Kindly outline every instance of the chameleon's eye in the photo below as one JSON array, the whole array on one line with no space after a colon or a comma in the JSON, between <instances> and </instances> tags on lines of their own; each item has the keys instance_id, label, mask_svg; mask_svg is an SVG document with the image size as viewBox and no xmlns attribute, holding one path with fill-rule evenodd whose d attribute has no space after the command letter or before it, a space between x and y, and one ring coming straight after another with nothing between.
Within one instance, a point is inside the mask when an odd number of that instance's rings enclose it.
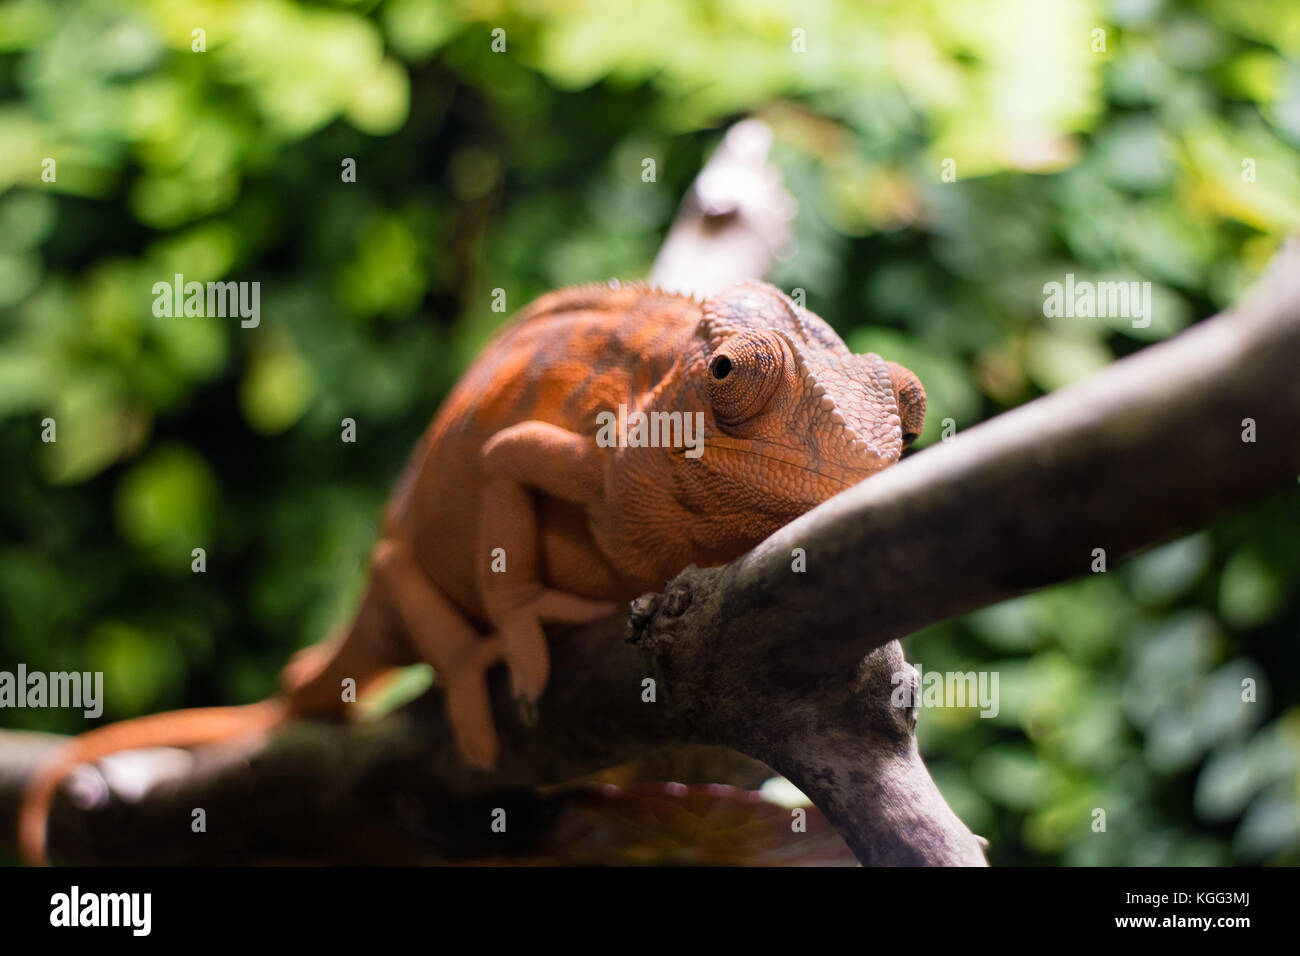
<instances>
[{"instance_id":1,"label":"chameleon's eye","mask_svg":"<svg viewBox=\"0 0 1300 956\"><path fill-rule=\"evenodd\" d=\"M738 424L763 410L775 392L782 377L786 360L785 348L777 333L765 330L735 335L725 341L715 352L708 365L708 390L710 402L717 420L725 424Z\"/></svg>"}]
</instances>

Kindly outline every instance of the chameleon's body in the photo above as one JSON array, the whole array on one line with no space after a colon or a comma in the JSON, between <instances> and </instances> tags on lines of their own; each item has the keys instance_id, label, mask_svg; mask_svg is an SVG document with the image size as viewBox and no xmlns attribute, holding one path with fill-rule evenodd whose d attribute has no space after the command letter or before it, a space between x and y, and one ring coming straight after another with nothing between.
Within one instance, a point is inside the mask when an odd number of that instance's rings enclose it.
<instances>
[{"instance_id":1,"label":"chameleon's body","mask_svg":"<svg viewBox=\"0 0 1300 956\"><path fill-rule=\"evenodd\" d=\"M487 768L495 763L498 749L485 682L485 669L504 659L522 709L530 712L547 684L549 657L540 622L588 620L647 590L657 590L687 564L712 565L732 559L819 502L897 460L921 427L926 399L915 375L874 355L853 355L826 323L762 282L737 285L704 302L641 285L579 287L548 294L532 304L486 348L449 396L413 455L390 501L362 605L341 642L301 654L286 670L287 701L243 708L248 727L264 727L289 715L337 712L345 677L361 682L396 665L428 660L443 684L459 748L468 762ZM25 808L22 838L29 855L42 855L45 817L57 781L76 763L129 747L194 744L230 735L241 708L159 715L90 732L43 776ZM684 447L609 447L597 441L601 413L616 413L621 404L630 412L703 413L704 443L697 458Z\"/></svg>"}]
</instances>

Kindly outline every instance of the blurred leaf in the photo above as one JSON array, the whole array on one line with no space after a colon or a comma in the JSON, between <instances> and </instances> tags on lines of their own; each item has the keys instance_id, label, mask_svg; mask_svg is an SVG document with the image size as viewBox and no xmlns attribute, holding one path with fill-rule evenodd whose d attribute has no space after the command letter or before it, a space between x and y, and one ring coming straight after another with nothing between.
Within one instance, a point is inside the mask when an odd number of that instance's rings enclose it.
<instances>
[{"instance_id":1,"label":"blurred leaf","mask_svg":"<svg viewBox=\"0 0 1300 956\"><path fill-rule=\"evenodd\" d=\"M139 714L154 709L163 697L165 688L173 687L182 673L183 667L174 643L155 633L117 621L106 621L96 626L87 641L86 651L91 669L104 673L104 705L106 717L121 717Z\"/></svg>"},{"instance_id":2,"label":"blurred leaf","mask_svg":"<svg viewBox=\"0 0 1300 956\"><path fill-rule=\"evenodd\" d=\"M212 530L217 497L217 484L211 470L201 456L185 445L161 445L128 471L119 484L117 494L118 526L126 540L149 555L155 562L177 574L189 574L192 548L213 549Z\"/></svg>"},{"instance_id":3,"label":"blurred leaf","mask_svg":"<svg viewBox=\"0 0 1300 956\"><path fill-rule=\"evenodd\" d=\"M1148 551L1129 562L1125 572L1135 597L1142 603L1148 605L1160 605L1176 600L1187 592L1205 572L1211 553L1209 535L1202 533L1189 536Z\"/></svg>"},{"instance_id":4,"label":"blurred leaf","mask_svg":"<svg viewBox=\"0 0 1300 956\"><path fill-rule=\"evenodd\" d=\"M1246 628L1258 626L1272 619L1280 609L1285 598L1285 588L1279 577L1257 552L1250 548L1242 548L1234 552L1223 570L1219 584L1219 612L1226 623L1239 628Z\"/></svg>"},{"instance_id":5,"label":"blurred leaf","mask_svg":"<svg viewBox=\"0 0 1300 956\"><path fill-rule=\"evenodd\" d=\"M1057 782L1051 769L1036 759L1030 749L1009 745L1001 745L987 751L975 768L974 779L982 791L997 803L1016 810L1031 810L1047 802L1053 796Z\"/></svg>"}]
</instances>

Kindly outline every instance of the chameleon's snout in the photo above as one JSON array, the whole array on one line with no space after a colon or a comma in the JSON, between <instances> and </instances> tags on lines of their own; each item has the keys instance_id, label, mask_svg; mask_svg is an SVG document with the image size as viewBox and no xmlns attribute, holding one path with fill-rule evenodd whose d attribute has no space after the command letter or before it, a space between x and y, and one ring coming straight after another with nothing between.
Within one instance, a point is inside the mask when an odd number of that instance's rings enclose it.
<instances>
[{"instance_id":1,"label":"chameleon's snout","mask_svg":"<svg viewBox=\"0 0 1300 956\"><path fill-rule=\"evenodd\" d=\"M906 446L907 433L890 363L873 353L840 357L815 369L808 367L805 380L809 387L809 409L811 432L818 436L821 456L826 466L836 466L843 473L834 477L845 483L853 483L896 462ZM915 426L912 396L909 391L907 427Z\"/></svg>"},{"instance_id":2,"label":"chameleon's snout","mask_svg":"<svg viewBox=\"0 0 1300 956\"><path fill-rule=\"evenodd\" d=\"M908 447L920 434L924 426L926 406L926 394L919 379L911 370L892 362L886 362L898 407L904 448Z\"/></svg>"}]
</instances>

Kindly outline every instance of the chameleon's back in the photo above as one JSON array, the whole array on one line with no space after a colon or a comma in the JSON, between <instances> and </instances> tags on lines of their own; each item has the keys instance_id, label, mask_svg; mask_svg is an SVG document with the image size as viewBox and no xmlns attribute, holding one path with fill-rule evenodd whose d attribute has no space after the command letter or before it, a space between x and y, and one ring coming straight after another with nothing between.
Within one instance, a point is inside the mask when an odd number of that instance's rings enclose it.
<instances>
[{"instance_id":1,"label":"chameleon's back","mask_svg":"<svg viewBox=\"0 0 1300 956\"><path fill-rule=\"evenodd\" d=\"M598 430L597 412L616 412L621 403L632 405L657 386L681 358L701 316L699 301L641 284L613 288L602 284L559 290L534 301L482 351L446 399L410 461L388 508L388 533L409 541L426 573L478 624L484 620L476 574L479 561L486 565L491 542L478 542L483 483L480 451L489 438L502 429L527 420L544 421L581 434L592 435ZM548 500L540 515L548 533L540 535L549 552L543 555L543 568L563 563L568 569L553 576L572 591L575 579L583 582L583 596L621 600L634 592L601 561L586 529L582 508Z\"/></svg>"},{"instance_id":2,"label":"chameleon's back","mask_svg":"<svg viewBox=\"0 0 1300 956\"><path fill-rule=\"evenodd\" d=\"M472 421L492 432L519 420L538 419L584 434L596 432L595 412L612 409L633 395L643 395L655 386L684 351L684 340L693 334L702 312L698 301L638 284L614 289L604 285L583 286L547 294L530 305L485 348L441 407L432 429L436 437L440 425L449 428Z\"/></svg>"}]
</instances>

